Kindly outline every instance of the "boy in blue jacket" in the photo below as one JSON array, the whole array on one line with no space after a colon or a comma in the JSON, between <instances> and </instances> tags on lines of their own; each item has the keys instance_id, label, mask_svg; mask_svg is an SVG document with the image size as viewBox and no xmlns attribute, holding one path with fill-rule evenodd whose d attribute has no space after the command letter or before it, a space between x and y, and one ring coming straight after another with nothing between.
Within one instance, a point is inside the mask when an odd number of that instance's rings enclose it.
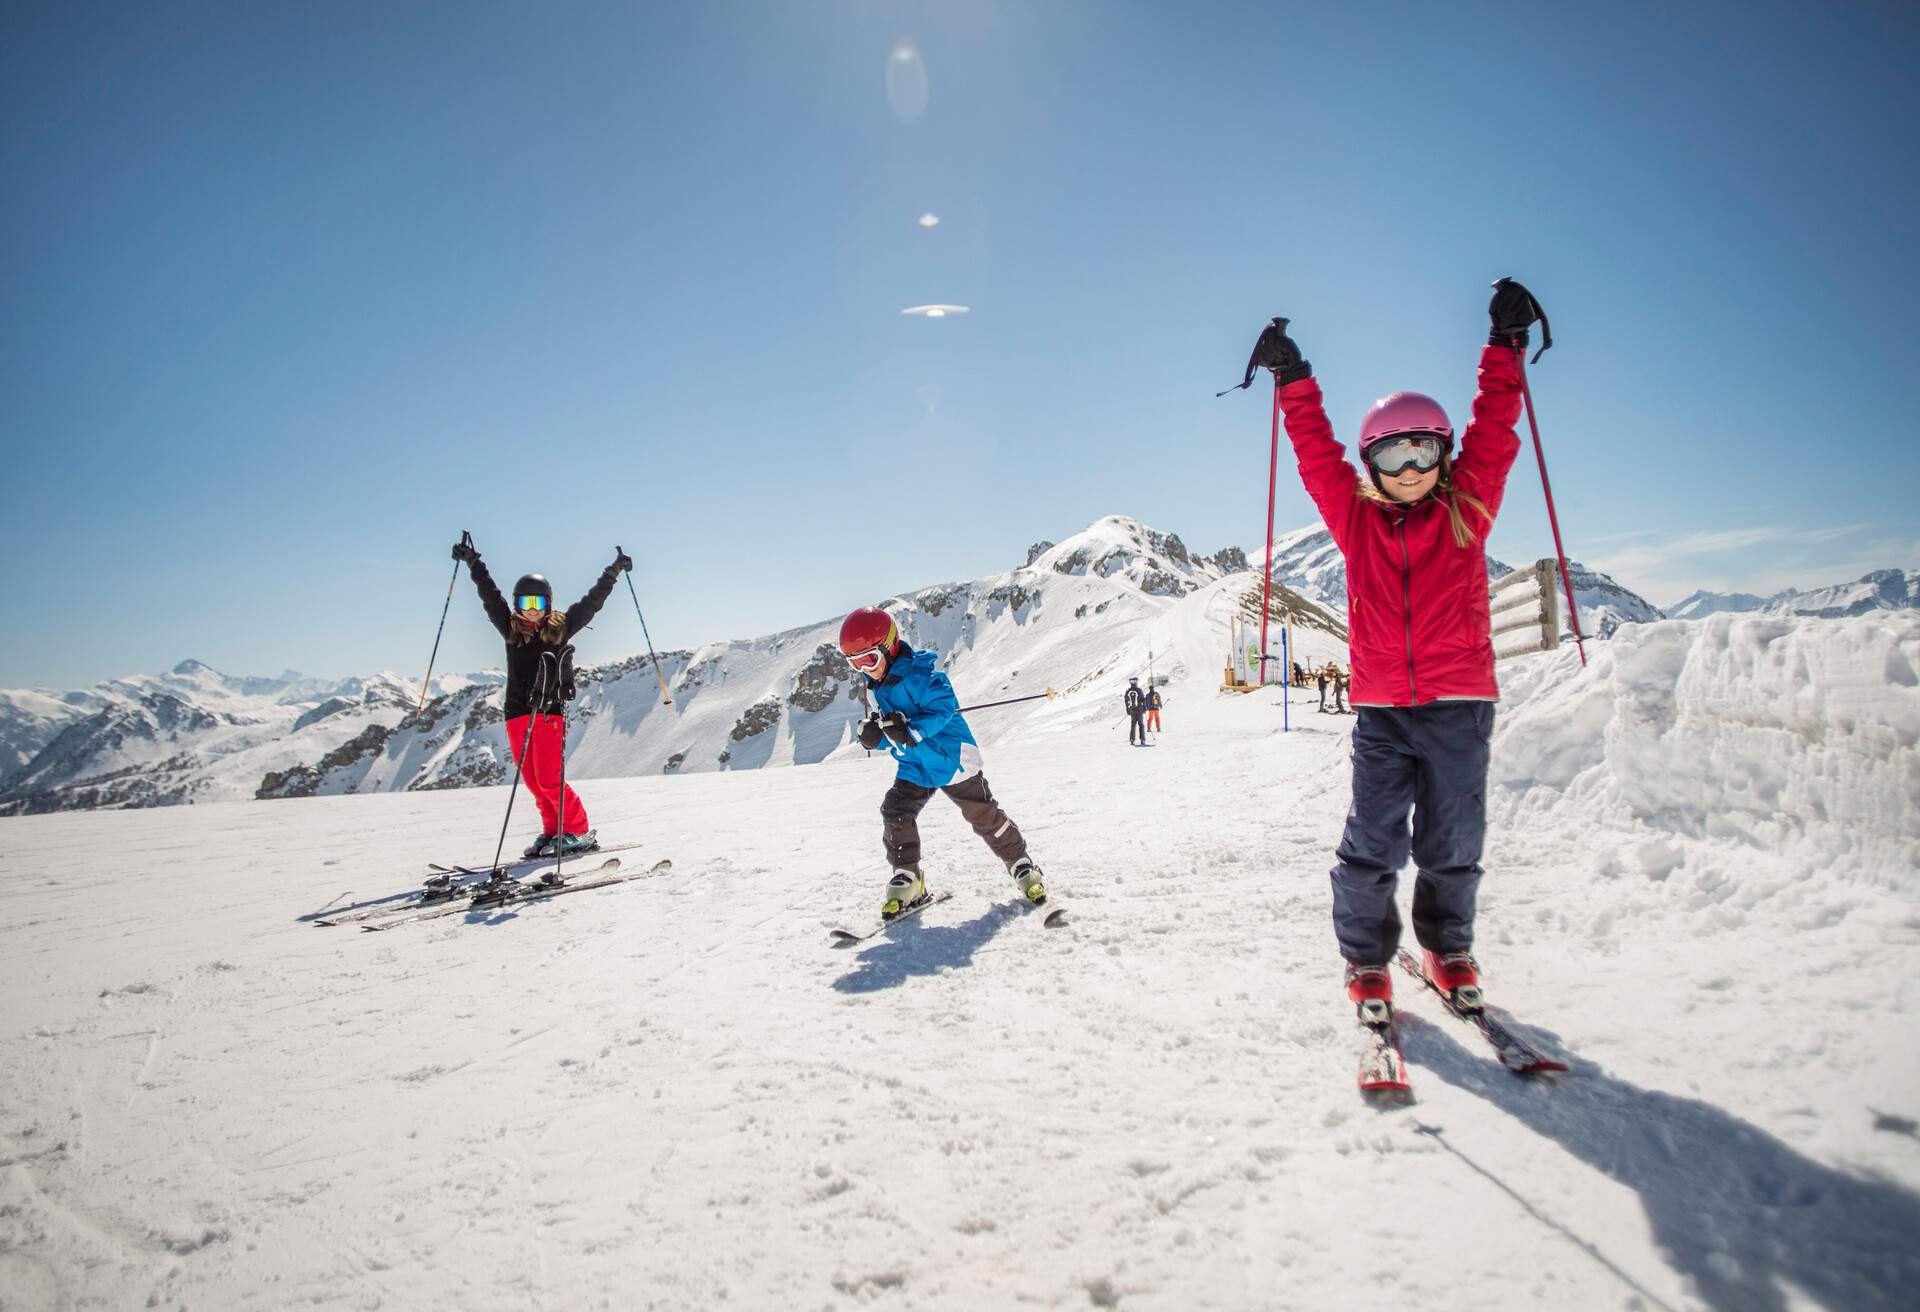
<instances>
[{"instance_id":1,"label":"boy in blue jacket","mask_svg":"<svg viewBox=\"0 0 1920 1312\"><path fill-rule=\"evenodd\" d=\"M1024 896L1037 905L1047 898L1040 870L1032 860L1021 832L995 801L982 771L983 761L947 676L936 669L934 653L915 651L904 642L889 614L871 606L850 613L840 630L839 647L857 673L866 679L878 709L859 726L858 740L870 751L884 744L898 763L897 777L882 802L883 840L891 872L881 915L889 920L929 899L920 860L917 817L936 790L944 792L1009 871Z\"/></svg>"}]
</instances>

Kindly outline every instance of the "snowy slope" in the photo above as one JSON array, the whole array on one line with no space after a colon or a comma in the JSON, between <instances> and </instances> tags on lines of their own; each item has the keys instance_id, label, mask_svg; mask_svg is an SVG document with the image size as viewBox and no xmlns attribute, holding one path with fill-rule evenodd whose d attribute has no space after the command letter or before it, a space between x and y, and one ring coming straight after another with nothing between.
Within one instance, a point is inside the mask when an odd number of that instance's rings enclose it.
<instances>
[{"instance_id":1,"label":"snowy slope","mask_svg":"<svg viewBox=\"0 0 1920 1312\"><path fill-rule=\"evenodd\" d=\"M1326 918L1326 872L1348 801L1344 724L1298 703L1285 736L1276 694L1181 696L1154 748L1139 751L1061 701L987 755L995 791L1026 830L1078 923L1053 932L1011 912L1006 877L944 802L925 813L929 874L955 899L857 951L830 950L821 932L878 896L877 803L892 770L857 756L816 769L597 780L585 792L603 831L677 860L669 877L473 920L460 915L375 936L299 923L304 912L405 887L428 859L485 857L505 794L498 788L0 819L0 1302L25 1307L1301 1308L1454 1306L1672 1309L1905 1308L1920 1277L1920 1056L1912 1044L1919 935L1920 617L1738 619L1628 626L1579 666L1569 651L1504 665L1480 945L1490 994L1575 1066L1557 1087L1524 1085L1495 1066L1470 1032L1402 988L1417 1106L1379 1113L1355 1098L1351 1031ZM1198 662L1233 592L1215 582L1146 620L1159 649Z\"/></svg>"}]
</instances>

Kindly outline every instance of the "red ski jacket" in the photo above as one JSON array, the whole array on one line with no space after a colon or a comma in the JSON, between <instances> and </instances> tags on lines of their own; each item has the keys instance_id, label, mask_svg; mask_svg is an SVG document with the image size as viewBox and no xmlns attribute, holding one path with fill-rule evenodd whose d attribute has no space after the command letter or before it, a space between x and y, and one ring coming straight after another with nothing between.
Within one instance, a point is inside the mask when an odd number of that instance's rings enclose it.
<instances>
[{"instance_id":1,"label":"red ski jacket","mask_svg":"<svg viewBox=\"0 0 1920 1312\"><path fill-rule=\"evenodd\" d=\"M1355 705L1416 706L1442 700L1497 700L1484 539L1491 526L1464 500L1459 507L1474 537L1467 547L1456 546L1446 506L1434 495L1406 508L1384 505L1357 492L1361 474L1332 432L1318 383L1310 378L1283 385L1279 398L1302 478L1346 561L1352 679L1349 697ZM1515 428L1522 405L1520 377L1512 348L1488 346L1481 356L1478 393L1452 468L1455 491L1473 494L1496 516L1519 444Z\"/></svg>"}]
</instances>

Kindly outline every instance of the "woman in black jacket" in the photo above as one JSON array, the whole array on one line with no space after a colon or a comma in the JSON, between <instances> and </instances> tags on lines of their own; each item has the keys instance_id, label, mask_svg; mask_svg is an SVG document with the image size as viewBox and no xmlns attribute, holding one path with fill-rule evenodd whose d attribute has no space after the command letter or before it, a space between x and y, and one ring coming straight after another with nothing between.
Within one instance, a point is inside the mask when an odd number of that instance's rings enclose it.
<instances>
[{"instance_id":1,"label":"woman in black jacket","mask_svg":"<svg viewBox=\"0 0 1920 1312\"><path fill-rule=\"evenodd\" d=\"M541 837L524 852L529 859L559 851L566 856L591 850L598 845L583 804L570 786L563 787L564 702L571 675L571 638L592 621L611 592L619 572L632 570L633 560L621 552L585 596L564 611L553 608L551 586L541 574L526 574L515 584L511 606L499 590L476 549L467 540L454 546L452 556L467 563L488 617L507 643L507 678L504 709L508 739L522 777L538 805L544 825Z\"/></svg>"}]
</instances>

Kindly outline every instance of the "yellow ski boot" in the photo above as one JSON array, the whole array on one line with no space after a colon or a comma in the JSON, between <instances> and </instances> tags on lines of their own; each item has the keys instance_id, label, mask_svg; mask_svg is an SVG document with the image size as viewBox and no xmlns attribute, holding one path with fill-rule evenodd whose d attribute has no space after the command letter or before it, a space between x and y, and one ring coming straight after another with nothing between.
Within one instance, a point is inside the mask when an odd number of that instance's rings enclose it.
<instances>
[{"instance_id":1,"label":"yellow ski boot","mask_svg":"<svg viewBox=\"0 0 1920 1312\"><path fill-rule=\"evenodd\" d=\"M1046 902L1047 895L1040 868L1028 857L1024 856L1015 860L1009 868L1009 872L1022 893L1032 903L1037 905Z\"/></svg>"},{"instance_id":2,"label":"yellow ski boot","mask_svg":"<svg viewBox=\"0 0 1920 1312\"><path fill-rule=\"evenodd\" d=\"M927 900L928 895L923 874L917 866L896 868L887 884L886 899L881 909L882 920L891 920Z\"/></svg>"}]
</instances>

